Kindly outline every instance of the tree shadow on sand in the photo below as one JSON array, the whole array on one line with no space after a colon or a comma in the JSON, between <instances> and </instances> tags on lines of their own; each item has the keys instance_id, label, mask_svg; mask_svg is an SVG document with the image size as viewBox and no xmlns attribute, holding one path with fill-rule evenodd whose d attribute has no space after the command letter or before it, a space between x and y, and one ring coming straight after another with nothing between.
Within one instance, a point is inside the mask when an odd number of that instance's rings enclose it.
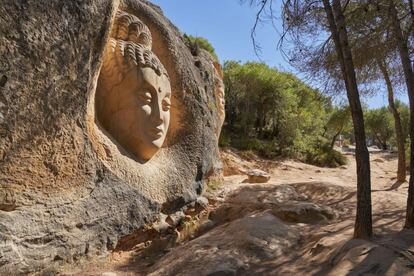
<instances>
[{"instance_id":1,"label":"tree shadow on sand","mask_svg":"<svg viewBox=\"0 0 414 276\"><path fill-rule=\"evenodd\" d=\"M392 184L390 188L384 190L387 191L391 191L396 190L401 187L404 183L407 183L407 181L396 181L396 182Z\"/></svg>"},{"instance_id":2,"label":"tree shadow on sand","mask_svg":"<svg viewBox=\"0 0 414 276\"><path fill-rule=\"evenodd\" d=\"M346 242L336 253L323 268L313 275L325 275L334 272L339 264L344 262L348 263L348 271L345 275L395 275L400 275L410 273L414 273L414 257L413 253L414 237L414 231L410 230L402 230L402 231L375 238L369 241L353 239Z\"/></svg>"}]
</instances>

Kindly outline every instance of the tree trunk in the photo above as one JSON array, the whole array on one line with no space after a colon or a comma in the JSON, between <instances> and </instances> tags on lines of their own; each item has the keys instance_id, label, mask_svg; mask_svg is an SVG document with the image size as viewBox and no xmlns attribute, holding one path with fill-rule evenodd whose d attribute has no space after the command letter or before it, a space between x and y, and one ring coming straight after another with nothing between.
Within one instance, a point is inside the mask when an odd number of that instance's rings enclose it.
<instances>
[{"instance_id":1,"label":"tree trunk","mask_svg":"<svg viewBox=\"0 0 414 276\"><path fill-rule=\"evenodd\" d=\"M390 13L393 30L394 34L398 47L399 53L403 68L408 95L409 99L410 113L410 175L408 193L405 227L405 228L414 229L414 74L409 55L407 38L405 39L401 28L400 21L398 17L398 13L393 1L390 1Z\"/></svg>"},{"instance_id":2,"label":"tree trunk","mask_svg":"<svg viewBox=\"0 0 414 276\"><path fill-rule=\"evenodd\" d=\"M324 131L322 135L323 139L325 136L327 131L327 127L325 126L323 127Z\"/></svg>"},{"instance_id":3,"label":"tree trunk","mask_svg":"<svg viewBox=\"0 0 414 276\"><path fill-rule=\"evenodd\" d=\"M384 143L378 134L372 134L375 136L374 143L376 139L376 141L375 145L382 149L384 149L384 147L385 141Z\"/></svg>"},{"instance_id":4,"label":"tree trunk","mask_svg":"<svg viewBox=\"0 0 414 276\"><path fill-rule=\"evenodd\" d=\"M403 130L402 128L400 115L395 105L394 98L394 93L392 84L385 61L382 61L378 59L377 63L386 83L387 88L388 92L388 98L389 108L393 115L394 119L394 124L396 136L397 144L398 158L397 181L400 182L406 182L406 166L405 147L405 143L403 135Z\"/></svg>"},{"instance_id":5,"label":"tree trunk","mask_svg":"<svg viewBox=\"0 0 414 276\"><path fill-rule=\"evenodd\" d=\"M333 149L337 138L341 133L342 131L342 127L333 137L331 141L330 148Z\"/></svg>"},{"instance_id":6,"label":"tree trunk","mask_svg":"<svg viewBox=\"0 0 414 276\"><path fill-rule=\"evenodd\" d=\"M348 100L350 105L352 116L356 146L357 180L357 202L356 219L354 231L354 238L368 239L372 237L372 218L371 195L371 187L370 170L369 153L367 148L366 141L363 113L358 90L355 72L351 51L349 47L345 21L342 11L340 0L333 0L333 5L331 6L329 0L323 0L325 10L336 49L346 87Z\"/></svg>"}]
</instances>

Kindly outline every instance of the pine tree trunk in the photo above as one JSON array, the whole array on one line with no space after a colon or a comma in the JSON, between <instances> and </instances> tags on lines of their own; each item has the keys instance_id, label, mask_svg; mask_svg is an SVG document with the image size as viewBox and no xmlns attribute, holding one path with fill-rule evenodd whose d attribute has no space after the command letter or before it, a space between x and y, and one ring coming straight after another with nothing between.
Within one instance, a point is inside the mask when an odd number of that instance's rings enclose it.
<instances>
[{"instance_id":1,"label":"pine tree trunk","mask_svg":"<svg viewBox=\"0 0 414 276\"><path fill-rule=\"evenodd\" d=\"M397 144L398 158L397 181L400 182L406 182L406 167L405 148L405 144L402 127L400 115L395 105L394 98L394 93L392 84L385 61L377 60L378 65L386 83L387 88L388 92L388 98L389 108L393 114L394 120L394 124L396 136Z\"/></svg>"},{"instance_id":2,"label":"pine tree trunk","mask_svg":"<svg viewBox=\"0 0 414 276\"><path fill-rule=\"evenodd\" d=\"M333 149L337 138L341 133L342 131L342 127L333 137L331 141L330 148Z\"/></svg>"},{"instance_id":3,"label":"pine tree trunk","mask_svg":"<svg viewBox=\"0 0 414 276\"><path fill-rule=\"evenodd\" d=\"M362 107L360 101L355 72L351 51L349 47L345 21L342 11L340 0L333 0L333 5L331 6L329 0L323 0L325 10L336 49L346 87L348 100L350 105L352 116L356 146L357 180L357 202L356 219L354 231L354 238L368 239L372 237L372 218L371 195L371 188L370 169L369 154L366 143L365 131Z\"/></svg>"},{"instance_id":4,"label":"pine tree trunk","mask_svg":"<svg viewBox=\"0 0 414 276\"><path fill-rule=\"evenodd\" d=\"M398 17L398 13L393 1L390 1L390 13L393 30L396 42L397 42L399 53L403 68L408 95L409 99L410 113L410 175L408 193L405 227L405 228L414 229L414 74L410 59L409 54L407 39L405 39L401 28L400 21Z\"/></svg>"}]
</instances>

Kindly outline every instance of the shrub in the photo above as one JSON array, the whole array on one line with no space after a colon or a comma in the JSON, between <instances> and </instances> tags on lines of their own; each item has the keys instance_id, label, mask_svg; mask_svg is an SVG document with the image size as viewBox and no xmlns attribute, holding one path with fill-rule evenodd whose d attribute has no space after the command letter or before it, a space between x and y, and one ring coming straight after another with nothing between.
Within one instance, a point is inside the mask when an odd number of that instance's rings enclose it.
<instances>
[{"instance_id":1,"label":"shrub","mask_svg":"<svg viewBox=\"0 0 414 276\"><path fill-rule=\"evenodd\" d=\"M228 134L226 130L226 129L223 128L220 135L219 140L219 146L222 147L229 147L231 144L231 138Z\"/></svg>"},{"instance_id":2,"label":"shrub","mask_svg":"<svg viewBox=\"0 0 414 276\"><path fill-rule=\"evenodd\" d=\"M199 49L203 49L210 53L214 60L218 62L218 57L213 46L212 45L207 39L201 37L197 37L190 35L184 34L183 39L184 37L184 41L189 49L190 49L191 53L196 56L199 54Z\"/></svg>"},{"instance_id":3,"label":"shrub","mask_svg":"<svg viewBox=\"0 0 414 276\"><path fill-rule=\"evenodd\" d=\"M263 158L287 157L295 158L305 162L321 166L335 167L346 164L346 157L331 148L332 140L345 130L350 119L350 113L346 107L334 109L330 99L303 82L291 73L281 72L262 63L248 62L244 64L234 61L226 61L224 65L224 79L226 90L226 121L224 134L220 140L220 145L229 145L241 150L253 151Z\"/></svg>"},{"instance_id":4,"label":"shrub","mask_svg":"<svg viewBox=\"0 0 414 276\"><path fill-rule=\"evenodd\" d=\"M330 147L329 143L325 142L321 142L320 144L315 145L315 147L311 148L306 151L304 161L311 164L324 167L329 167L333 168L347 164L347 158L339 152Z\"/></svg>"}]
</instances>

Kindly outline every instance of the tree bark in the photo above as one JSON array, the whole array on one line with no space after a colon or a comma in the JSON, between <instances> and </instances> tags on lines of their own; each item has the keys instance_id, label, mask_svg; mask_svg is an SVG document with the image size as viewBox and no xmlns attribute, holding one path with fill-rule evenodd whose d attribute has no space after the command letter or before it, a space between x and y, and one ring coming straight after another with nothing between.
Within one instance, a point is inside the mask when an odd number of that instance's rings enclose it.
<instances>
[{"instance_id":1,"label":"tree bark","mask_svg":"<svg viewBox=\"0 0 414 276\"><path fill-rule=\"evenodd\" d=\"M325 10L336 49L346 87L348 100L350 105L354 129L354 133L356 142L357 183L357 203L356 218L354 232L354 238L370 239L372 236L372 217L371 194L371 187L369 153L367 148L363 114L356 78L352 55L349 45L344 15L343 16L340 0L333 0L332 7L329 0L323 0Z\"/></svg>"},{"instance_id":2,"label":"tree bark","mask_svg":"<svg viewBox=\"0 0 414 276\"><path fill-rule=\"evenodd\" d=\"M327 127L325 126L323 127L324 131L322 135L323 139L325 136L327 131Z\"/></svg>"},{"instance_id":3,"label":"tree bark","mask_svg":"<svg viewBox=\"0 0 414 276\"><path fill-rule=\"evenodd\" d=\"M331 141L330 148L333 149L337 138L341 133L342 132L342 128L337 132L336 132Z\"/></svg>"},{"instance_id":4,"label":"tree bark","mask_svg":"<svg viewBox=\"0 0 414 276\"><path fill-rule=\"evenodd\" d=\"M387 148L384 148L384 144L386 147L386 142L382 141L382 140L379 135L374 133L373 135L375 136L374 143L376 139L376 143L377 141L376 146L377 146L384 150Z\"/></svg>"},{"instance_id":5,"label":"tree bark","mask_svg":"<svg viewBox=\"0 0 414 276\"><path fill-rule=\"evenodd\" d=\"M394 92L391 80L388 71L387 66L385 61L377 59L377 63L379 68L383 76L386 83L388 94L388 100L389 108L394 118L394 124L396 136L397 144L398 159L397 180L399 182L406 182L406 166L405 147L405 143L403 135L403 130L402 128L400 115L395 105L394 98Z\"/></svg>"},{"instance_id":6,"label":"tree bark","mask_svg":"<svg viewBox=\"0 0 414 276\"><path fill-rule=\"evenodd\" d=\"M407 204L406 215L405 228L414 229L414 74L409 55L408 44L407 40L404 36L401 28L400 21L398 17L398 12L395 5L393 1L390 1L390 10L389 10L395 39L397 43L398 47L399 55L402 63L405 80L409 99L410 113L410 176L409 183Z\"/></svg>"}]
</instances>

